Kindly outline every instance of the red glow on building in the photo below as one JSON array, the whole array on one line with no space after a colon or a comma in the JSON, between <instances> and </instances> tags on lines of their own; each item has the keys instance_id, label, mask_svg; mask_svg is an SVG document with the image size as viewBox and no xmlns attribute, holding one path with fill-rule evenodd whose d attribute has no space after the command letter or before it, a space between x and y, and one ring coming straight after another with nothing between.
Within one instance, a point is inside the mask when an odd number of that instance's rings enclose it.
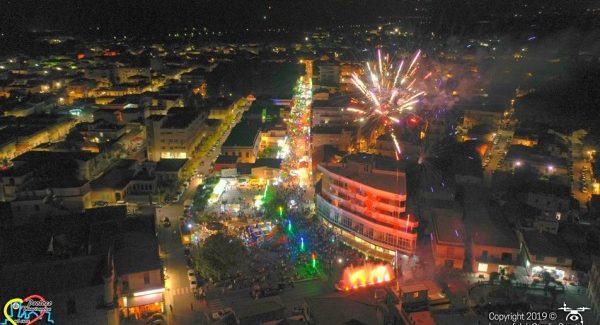
<instances>
[{"instance_id":1,"label":"red glow on building","mask_svg":"<svg viewBox=\"0 0 600 325\"><path fill-rule=\"evenodd\" d=\"M86 59L86 55L83 53L78 53L77 55L77 59L80 60L84 59L85 57Z\"/></svg>"},{"instance_id":2,"label":"red glow on building","mask_svg":"<svg viewBox=\"0 0 600 325\"><path fill-rule=\"evenodd\" d=\"M375 264L367 263L359 267L350 266L345 268L343 274L342 280L340 280L336 286L340 290L346 291L353 289L385 283L393 280L393 268L388 264Z\"/></svg>"},{"instance_id":3,"label":"red glow on building","mask_svg":"<svg viewBox=\"0 0 600 325\"><path fill-rule=\"evenodd\" d=\"M116 51L112 50L104 50L102 55L106 57L115 57L119 55L120 54Z\"/></svg>"}]
</instances>

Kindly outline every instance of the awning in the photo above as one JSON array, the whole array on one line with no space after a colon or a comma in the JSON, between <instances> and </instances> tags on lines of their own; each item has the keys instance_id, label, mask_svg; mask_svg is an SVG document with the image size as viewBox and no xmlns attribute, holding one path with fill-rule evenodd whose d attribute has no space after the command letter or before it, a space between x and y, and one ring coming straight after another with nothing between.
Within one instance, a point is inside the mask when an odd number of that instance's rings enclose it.
<instances>
[{"instance_id":1,"label":"awning","mask_svg":"<svg viewBox=\"0 0 600 325\"><path fill-rule=\"evenodd\" d=\"M125 304L124 303L125 307L134 307L146 305L151 304L158 302L160 303L163 302L163 294L161 293L153 293L155 294L150 294L142 296L134 297L127 297Z\"/></svg>"}]
</instances>

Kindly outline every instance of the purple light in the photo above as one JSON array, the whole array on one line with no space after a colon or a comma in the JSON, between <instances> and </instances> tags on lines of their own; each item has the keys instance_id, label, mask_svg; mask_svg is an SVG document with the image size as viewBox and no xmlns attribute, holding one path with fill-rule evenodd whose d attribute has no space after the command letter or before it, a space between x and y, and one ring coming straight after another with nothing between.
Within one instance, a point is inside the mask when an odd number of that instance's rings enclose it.
<instances>
[{"instance_id":1,"label":"purple light","mask_svg":"<svg viewBox=\"0 0 600 325\"><path fill-rule=\"evenodd\" d=\"M455 228L454 232L456 236L456 237L460 237L458 232Z\"/></svg>"}]
</instances>

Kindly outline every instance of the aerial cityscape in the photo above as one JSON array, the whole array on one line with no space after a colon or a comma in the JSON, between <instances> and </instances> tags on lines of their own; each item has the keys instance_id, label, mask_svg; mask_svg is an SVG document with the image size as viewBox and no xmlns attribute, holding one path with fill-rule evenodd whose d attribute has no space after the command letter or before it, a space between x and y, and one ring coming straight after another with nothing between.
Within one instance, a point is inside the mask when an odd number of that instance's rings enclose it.
<instances>
[{"instance_id":1,"label":"aerial cityscape","mask_svg":"<svg viewBox=\"0 0 600 325\"><path fill-rule=\"evenodd\" d=\"M154 324L321 325L600 324L600 0L565 1L518 0L320 0L292 1L24 0L0 5L0 308L0 325L38 324L117 325Z\"/></svg>"}]
</instances>

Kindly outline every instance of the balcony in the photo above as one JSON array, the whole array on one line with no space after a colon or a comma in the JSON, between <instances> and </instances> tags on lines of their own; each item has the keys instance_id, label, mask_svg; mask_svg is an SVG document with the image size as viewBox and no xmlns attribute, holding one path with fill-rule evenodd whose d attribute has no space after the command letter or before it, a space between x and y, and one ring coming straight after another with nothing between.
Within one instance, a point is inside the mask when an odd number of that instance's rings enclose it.
<instances>
[{"instance_id":1,"label":"balcony","mask_svg":"<svg viewBox=\"0 0 600 325\"><path fill-rule=\"evenodd\" d=\"M511 258L501 258L496 256L486 255L481 255L474 258L477 262L490 264L507 265L517 265L517 261Z\"/></svg>"},{"instance_id":2,"label":"balcony","mask_svg":"<svg viewBox=\"0 0 600 325\"><path fill-rule=\"evenodd\" d=\"M382 222L376 219L361 213L355 210L345 208L343 203L340 203L342 209L347 217L357 222L363 223L365 222L382 227L392 229L401 233L405 238L416 239L417 233L416 228L419 224L416 222L410 222L408 229L404 225L398 224L393 224ZM328 203L329 206L336 207L333 203L330 198L323 195L325 193L321 193L316 200L322 200ZM337 222L330 219L329 215L323 216L332 222L333 222L345 228L350 231L354 232L354 230L341 224L341 222Z\"/></svg>"},{"instance_id":3,"label":"balcony","mask_svg":"<svg viewBox=\"0 0 600 325\"><path fill-rule=\"evenodd\" d=\"M369 209L361 205L354 203L342 194L335 194L327 191L323 191L319 194L332 205L343 208L343 209L369 221L388 227L392 227L404 231L408 225L408 228L414 228L418 227L418 221L415 217L412 220L407 217L403 218L400 213L396 216L390 215L385 213L374 206L373 208ZM331 198L335 198L338 204L334 204Z\"/></svg>"}]
</instances>

